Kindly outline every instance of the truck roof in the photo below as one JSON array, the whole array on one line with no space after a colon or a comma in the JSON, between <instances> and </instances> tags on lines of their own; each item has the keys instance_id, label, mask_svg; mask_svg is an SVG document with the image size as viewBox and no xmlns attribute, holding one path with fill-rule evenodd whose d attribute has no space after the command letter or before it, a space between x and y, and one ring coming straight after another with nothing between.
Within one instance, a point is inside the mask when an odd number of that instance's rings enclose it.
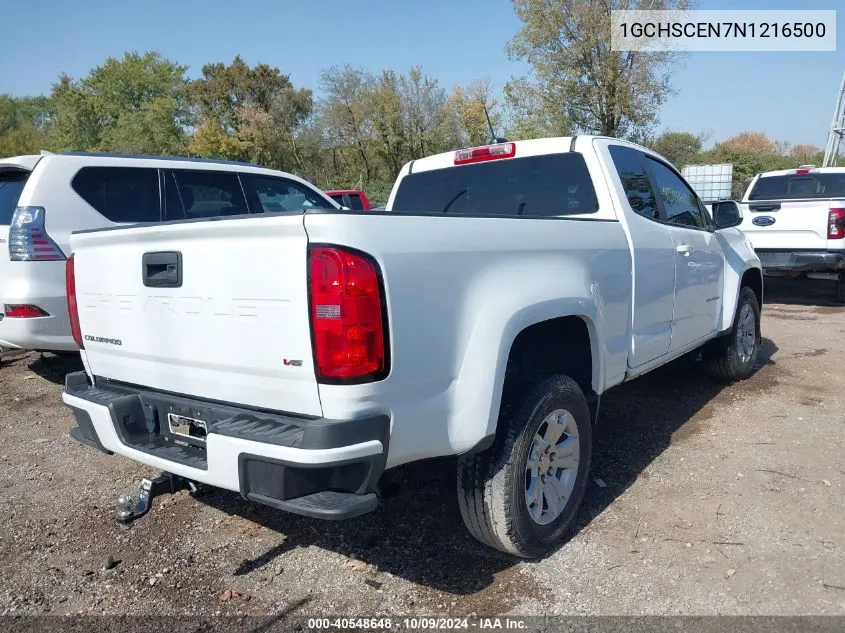
<instances>
[{"instance_id":1,"label":"truck roof","mask_svg":"<svg viewBox=\"0 0 845 633\"><path fill-rule=\"evenodd\" d=\"M519 156L528 156L571 151L572 140L577 137L553 137L537 139L506 141L508 143L514 143L518 145L519 151ZM406 173L413 173L456 166L454 162L456 150L451 150L412 161L406 165L410 168ZM492 143L489 145L499 145L504 143Z\"/></svg>"},{"instance_id":2,"label":"truck roof","mask_svg":"<svg viewBox=\"0 0 845 633\"><path fill-rule=\"evenodd\" d=\"M576 139L609 139L619 143L635 147L649 153L655 154L654 151L640 145L621 139L599 135L573 135L575 136L550 137L522 140L510 140L482 145L477 147L487 147L509 143L517 144L519 157L567 152L571 152ZM400 175L450 167L454 167L456 151L461 150L451 150L411 161L405 165Z\"/></svg>"},{"instance_id":3,"label":"truck roof","mask_svg":"<svg viewBox=\"0 0 845 633\"><path fill-rule=\"evenodd\" d=\"M760 178L791 175L807 173L845 173L845 167L818 167L811 165L807 165L796 168L769 171L760 173L759 176Z\"/></svg>"}]
</instances>

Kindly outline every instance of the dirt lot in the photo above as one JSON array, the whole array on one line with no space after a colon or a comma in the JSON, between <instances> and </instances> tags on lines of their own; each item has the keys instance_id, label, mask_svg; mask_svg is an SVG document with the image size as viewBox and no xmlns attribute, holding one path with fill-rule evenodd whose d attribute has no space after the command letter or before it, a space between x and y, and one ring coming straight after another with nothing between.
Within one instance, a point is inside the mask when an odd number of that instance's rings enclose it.
<instances>
[{"instance_id":1,"label":"dirt lot","mask_svg":"<svg viewBox=\"0 0 845 633\"><path fill-rule=\"evenodd\" d=\"M112 518L118 493L136 490L139 478L157 473L122 458L105 456L76 443L67 434L74 422L60 400L62 376L79 365L50 355L29 354L3 360L0 376L0 613L149 613L152 605L161 614L189 613L404 614L845 614L845 372L839 364L845 350L845 308L832 306L827 284L769 284L763 322L764 352L759 371L747 382L723 388L707 379L693 363L679 362L611 392L604 398L591 485L575 535L550 557L536 564L517 561L486 550L464 532L454 496L453 464L446 460L420 464L390 473L399 490L374 514L344 523L319 522L248 505L236 495L215 490L194 498L184 492L157 500L154 510L128 533L118 532ZM118 564L103 568L108 556Z\"/></svg>"}]
</instances>

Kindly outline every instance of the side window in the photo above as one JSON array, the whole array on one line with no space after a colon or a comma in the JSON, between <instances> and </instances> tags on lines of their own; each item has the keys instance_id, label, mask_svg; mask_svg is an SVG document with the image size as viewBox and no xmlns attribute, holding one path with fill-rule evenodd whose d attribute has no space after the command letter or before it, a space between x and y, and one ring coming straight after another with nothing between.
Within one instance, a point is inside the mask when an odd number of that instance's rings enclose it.
<instances>
[{"instance_id":1,"label":"side window","mask_svg":"<svg viewBox=\"0 0 845 633\"><path fill-rule=\"evenodd\" d=\"M110 167L82 167L74 177L71 183L72 188L94 209L109 220L118 223L141 223L161 221L158 172L155 168Z\"/></svg>"},{"instance_id":2,"label":"side window","mask_svg":"<svg viewBox=\"0 0 845 633\"><path fill-rule=\"evenodd\" d=\"M356 210L365 210L364 205L359 194L350 194L349 197L351 209Z\"/></svg>"},{"instance_id":3,"label":"side window","mask_svg":"<svg viewBox=\"0 0 845 633\"><path fill-rule=\"evenodd\" d=\"M662 163L647 157L647 164L652 175L663 206L666 222L671 224L696 228L707 228L707 223L698 202L698 198L689 186L677 175Z\"/></svg>"},{"instance_id":4,"label":"side window","mask_svg":"<svg viewBox=\"0 0 845 633\"><path fill-rule=\"evenodd\" d=\"M346 204L344 200L344 195L342 194L334 194L330 196L336 203L342 206Z\"/></svg>"},{"instance_id":5,"label":"side window","mask_svg":"<svg viewBox=\"0 0 845 633\"><path fill-rule=\"evenodd\" d=\"M215 171L173 170L165 172L165 206L167 220L205 218L249 213L237 175L233 172Z\"/></svg>"},{"instance_id":6,"label":"side window","mask_svg":"<svg viewBox=\"0 0 845 633\"><path fill-rule=\"evenodd\" d=\"M645 166L645 154L632 148L619 145L610 145L609 151L624 190L631 209L637 214L652 220L662 220L653 189L652 189Z\"/></svg>"},{"instance_id":7,"label":"side window","mask_svg":"<svg viewBox=\"0 0 845 633\"><path fill-rule=\"evenodd\" d=\"M315 192L295 182L282 178L252 174L242 174L244 185L252 207L257 212L273 213L294 212L300 212L304 209L315 208L329 208L329 204Z\"/></svg>"}]
</instances>

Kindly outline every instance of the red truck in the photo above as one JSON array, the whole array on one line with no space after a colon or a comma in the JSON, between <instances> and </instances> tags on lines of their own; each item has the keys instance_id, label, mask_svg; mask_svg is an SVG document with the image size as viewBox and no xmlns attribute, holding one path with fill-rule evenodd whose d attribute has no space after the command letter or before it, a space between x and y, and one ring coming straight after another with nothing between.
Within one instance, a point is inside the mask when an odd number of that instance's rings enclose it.
<instances>
[{"instance_id":1,"label":"red truck","mask_svg":"<svg viewBox=\"0 0 845 633\"><path fill-rule=\"evenodd\" d=\"M339 204L353 210L363 210L368 211L371 209L371 205L364 191L358 190L327 190L324 192Z\"/></svg>"}]
</instances>

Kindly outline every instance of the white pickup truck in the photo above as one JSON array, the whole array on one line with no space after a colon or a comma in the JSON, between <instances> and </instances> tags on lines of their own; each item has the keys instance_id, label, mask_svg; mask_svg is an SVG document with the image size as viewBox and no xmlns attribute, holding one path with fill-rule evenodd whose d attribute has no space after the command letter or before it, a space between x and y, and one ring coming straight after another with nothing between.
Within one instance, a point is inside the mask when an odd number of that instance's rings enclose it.
<instances>
[{"instance_id":1,"label":"white pickup truck","mask_svg":"<svg viewBox=\"0 0 845 633\"><path fill-rule=\"evenodd\" d=\"M766 275L836 280L836 294L838 302L845 302L845 168L816 168L810 164L798 168L761 173L753 178L741 202L743 221L740 227L749 238L760 258Z\"/></svg>"},{"instance_id":2,"label":"white pickup truck","mask_svg":"<svg viewBox=\"0 0 845 633\"><path fill-rule=\"evenodd\" d=\"M581 136L502 143L435 155L403 166L384 211L354 212L325 209L75 232L68 267L69 313L86 371L68 376L63 397L78 421L71 434L83 443L166 471L165 480L145 481L134 511L131 497L120 500L117 519L129 521L147 510L149 496L190 481L236 491L249 500L311 517L344 519L372 511L379 502L379 481L385 469L432 457L458 456L458 502L469 532L487 545L518 556L535 557L558 545L574 518L587 487L593 431L601 393L702 346L705 366L720 379L737 380L751 375L758 354L763 286L760 262L737 227L741 220L736 202L723 203L711 215L677 171L649 149L610 138Z\"/></svg>"}]
</instances>

